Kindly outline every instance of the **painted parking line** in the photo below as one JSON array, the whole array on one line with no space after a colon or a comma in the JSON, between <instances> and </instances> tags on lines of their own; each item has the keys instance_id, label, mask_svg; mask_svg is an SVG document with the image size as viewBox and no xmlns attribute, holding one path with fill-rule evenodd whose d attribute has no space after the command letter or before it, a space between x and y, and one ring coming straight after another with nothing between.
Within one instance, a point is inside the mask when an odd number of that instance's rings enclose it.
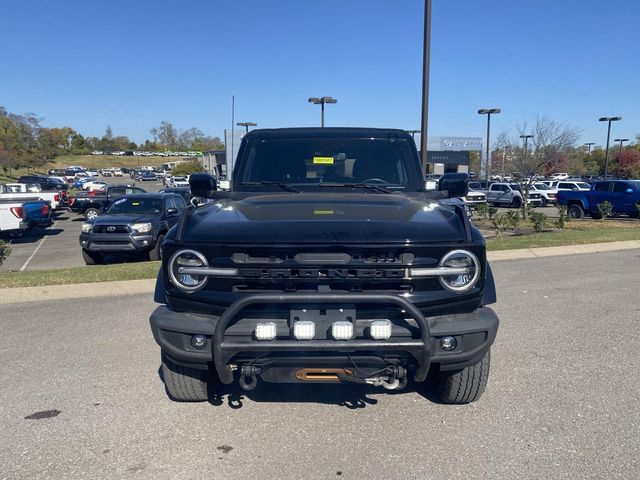
<instances>
[{"instance_id":1,"label":"painted parking line","mask_svg":"<svg viewBox=\"0 0 640 480\"><path fill-rule=\"evenodd\" d=\"M48 237L44 236L40 241L33 252L32 253L22 266L19 271L23 272L34 257L45 241Z\"/></svg>"}]
</instances>

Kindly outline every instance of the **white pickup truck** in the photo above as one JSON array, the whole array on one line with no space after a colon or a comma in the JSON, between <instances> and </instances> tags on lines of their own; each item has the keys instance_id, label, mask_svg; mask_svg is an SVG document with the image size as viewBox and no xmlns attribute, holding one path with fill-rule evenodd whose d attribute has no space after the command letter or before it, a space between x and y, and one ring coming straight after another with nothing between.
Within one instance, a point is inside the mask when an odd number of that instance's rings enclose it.
<instances>
[{"instance_id":1,"label":"white pickup truck","mask_svg":"<svg viewBox=\"0 0 640 480\"><path fill-rule=\"evenodd\" d=\"M14 199L24 198L25 199L32 199L36 197L42 200L46 200L51 202L51 209L54 210L58 209L60 203L61 197L59 192L49 191L31 192L27 186L29 184L0 184L0 200L9 198ZM24 190L20 186L21 185L25 185ZM20 189L20 191L16 190Z\"/></svg>"},{"instance_id":2,"label":"white pickup truck","mask_svg":"<svg viewBox=\"0 0 640 480\"><path fill-rule=\"evenodd\" d=\"M23 202L11 200L0 200L0 232L5 233L13 233L25 230L29 227L26 221L25 211L23 208Z\"/></svg>"}]
</instances>

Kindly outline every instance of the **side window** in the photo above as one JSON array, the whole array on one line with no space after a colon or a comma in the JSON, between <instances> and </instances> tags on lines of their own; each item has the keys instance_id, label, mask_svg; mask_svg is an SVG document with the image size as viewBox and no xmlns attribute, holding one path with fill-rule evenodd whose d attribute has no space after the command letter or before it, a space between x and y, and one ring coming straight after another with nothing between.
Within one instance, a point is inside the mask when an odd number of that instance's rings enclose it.
<instances>
[{"instance_id":1,"label":"side window","mask_svg":"<svg viewBox=\"0 0 640 480\"><path fill-rule=\"evenodd\" d=\"M604 192L608 191L609 189L609 182L598 182L595 187L595 191Z\"/></svg>"},{"instance_id":2,"label":"side window","mask_svg":"<svg viewBox=\"0 0 640 480\"><path fill-rule=\"evenodd\" d=\"M166 199L165 204L165 210L167 210L173 208L177 208L177 206L173 197L170 197Z\"/></svg>"},{"instance_id":3,"label":"side window","mask_svg":"<svg viewBox=\"0 0 640 480\"><path fill-rule=\"evenodd\" d=\"M631 186L623 182L615 182L614 185L613 192L618 193L625 193L628 188Z\"/></svg>"},{"instance_id":4,"label":"side window","mask_svg":"<svg viewBox=\"0 0 640 480\"><path fill-rule=\"evenodd\" d=\"M109 195L113 198L118 197L125 195L125 189L121 188L111 188L109 191Z\"/></svg>"},{"instance_id":5,"label":"side window","mask_svg":"<svg viewBox=\"0 0 640 480\"><path fill-rule=\"evenodd\" d=\"M490 190L493 191L497 191L501 190L500 185L493 184L490 186Z\"/></svg>"},{"instance_id":6,"label":"side window","mask_svg":"<svg viewBox=\"0 0 640 480\"><path fill-rule=\"evenodd\" d=\"M183 197L176 197L174 198L177 208L180 209L186 208L186 203Z\"/></svg>"},{"instance_id":7,"label":"side window","mask_svg":"<svg viewBox=\"0 0 640 480\"><path fill-rule=\"evenodd\" d=\"M567 183L561 182L559 182L557 188L560 189L571 189L571 185Z\"/></svg>"}]
</instances>

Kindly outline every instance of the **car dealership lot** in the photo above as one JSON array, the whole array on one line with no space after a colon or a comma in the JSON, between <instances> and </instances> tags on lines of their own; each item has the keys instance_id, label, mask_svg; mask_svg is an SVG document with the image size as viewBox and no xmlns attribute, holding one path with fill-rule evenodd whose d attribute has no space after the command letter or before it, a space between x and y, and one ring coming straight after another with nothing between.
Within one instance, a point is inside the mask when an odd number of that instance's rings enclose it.
<instances>
[{"instance_id":1,"label":"car dealership lot","mask_svg":"<svg viewBox=\"0 0 640 480\"><path fill-rule=\"evenodd\" d=\"M0 307L0 370L3 442L0 446L0 478L346 478L636 478L640 469L640 406L636 400L640 392L640 335L637 330L640 250L592 255L498 262L493 265L498 287L501 327L492 354L492 373L486 393L478 403L465 406L442 406L414 388L393 395L378 389L349 386L308 386L268 390L262 385L249 394L235 386L222 389L210 403L180 404L167 400L158 377L159 352L148 327L148 314L155 308L150 295L9 305Z\"/></svg>"}]
</instances>

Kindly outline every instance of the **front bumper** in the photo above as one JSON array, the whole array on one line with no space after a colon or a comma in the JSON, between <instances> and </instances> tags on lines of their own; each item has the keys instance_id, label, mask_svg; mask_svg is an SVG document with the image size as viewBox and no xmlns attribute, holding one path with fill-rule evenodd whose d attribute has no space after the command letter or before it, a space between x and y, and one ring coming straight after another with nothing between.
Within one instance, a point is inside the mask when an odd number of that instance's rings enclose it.
<instances>
[{"instance_id":1,"label":"front bumper","mask_svg":"<svg viewBox=\"0 0 640 480\"><path fill-rule=\"evenodd\" d=\"M290 355L306 355L324 355L326 360L333 356L346 358L349 354L379 358L388 355L404 355L415 369L414 377L415 381L424 381L432 364L437 365L440 370L455 370L476 363L483 357L495 340L499 323L497 315L489 308L481 308L469 313L426 317L411 303L396 295L318 294L297 294L279 295L260 294L249 295L234 303L220 316L173 311L167 306L159 306L150 317L150 324L155 339L164 353L177 362L195 368L206 369L212 362L222 382L227 384L233 382L233 371L229 366L237 356L268 356L283 359ZM403 322L394 322L392 337L387 340L376 340L365 338L356 318L355 338L348 340L317 339L311 340L297 340L289 335L286 320L279 324L277 339L270 341L258 341L251 336L257 322L274 319L241 318L243 311L254 306L267 304L311 305L332 308L348 305L392 305L403 311ZM458 345L452 352L440 349L439 339L445 336L454 336ZM191 346L192 335L206 335L208 340L205 349L199 350ZM410 328L405 329L396 323L401 323Z\"/></svg>"},{"instance_id":2,"label":"front bumper","mask_svg":"<svg viewBox=\"0 0 640 480\"><path fill-rule=\"evenodd\" d=\"M152 234L131 235L123 234L94 234L80 233L79 242L82 248L94 252L98 252L131 253L147 251L154 247L155 241Z\"/></svg>"}]
</instances>

